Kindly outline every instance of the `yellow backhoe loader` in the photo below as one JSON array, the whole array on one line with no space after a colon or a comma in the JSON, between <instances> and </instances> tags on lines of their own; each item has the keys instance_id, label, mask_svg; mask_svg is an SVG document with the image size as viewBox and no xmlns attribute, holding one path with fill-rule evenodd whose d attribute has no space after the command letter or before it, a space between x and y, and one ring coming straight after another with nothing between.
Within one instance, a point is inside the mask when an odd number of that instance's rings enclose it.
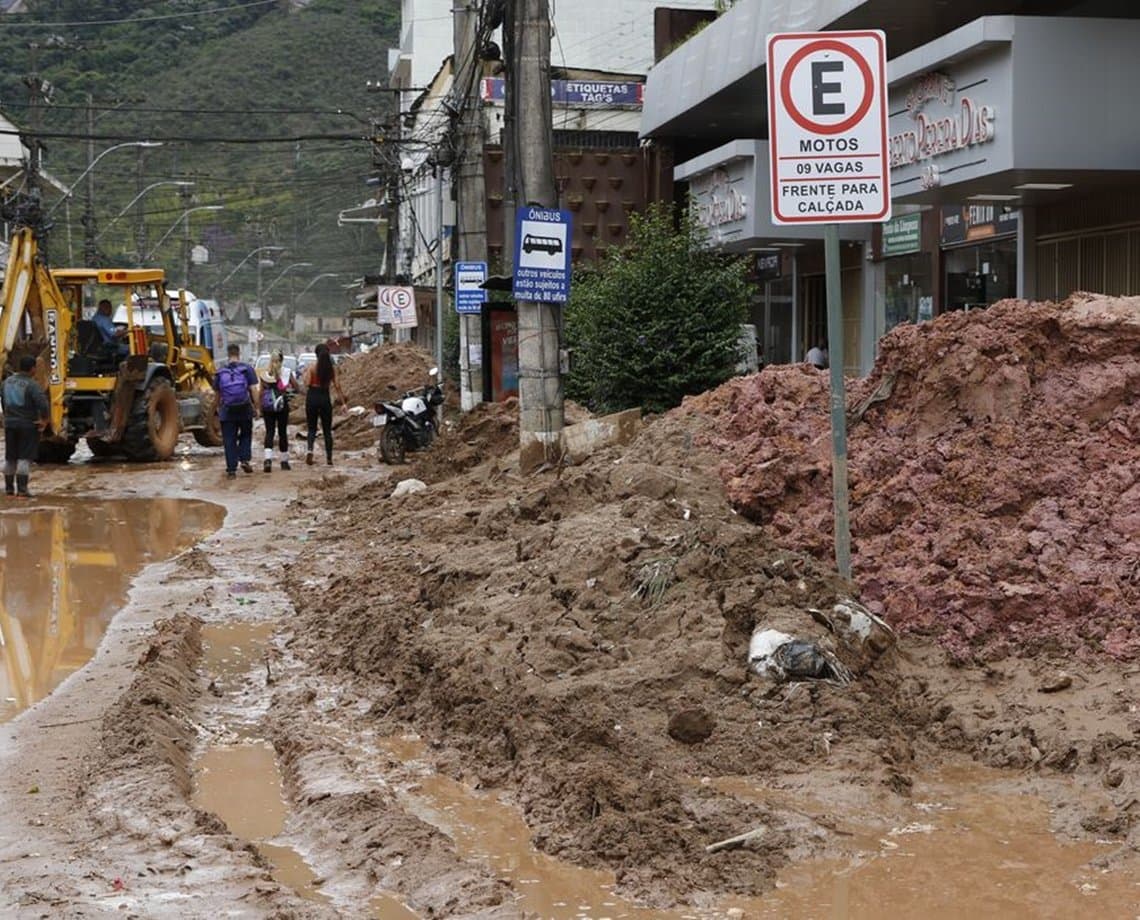
<instances>
[{"instance_id":1,"label":"yellow backhoe loader","mask_svg":"<svg viewBox=\"0 0 1140 920\"><path fill-rule=\"evenodd\" d=\"M13 235L0 303L0 374L11 373L21 356L29 354L37 359L35 376L50 397L51 421L41 440L39 462L67 462L83 437L96 457L119 455L137 461L165 460L173 455L180 433L189 431L201 445L217 446L222 443L213 383L214 364L209 350L192 342L183 292L172 307L162 269L49 268L39 252L35 229L24 226ZM161 330L136 323L134 309L126 310L128 354L124 357L105 345L93 321L83 318L84 303L94 303L97 296L129 305L143 301L157 306L162 319Z\"/></svg>"}]
</instances>

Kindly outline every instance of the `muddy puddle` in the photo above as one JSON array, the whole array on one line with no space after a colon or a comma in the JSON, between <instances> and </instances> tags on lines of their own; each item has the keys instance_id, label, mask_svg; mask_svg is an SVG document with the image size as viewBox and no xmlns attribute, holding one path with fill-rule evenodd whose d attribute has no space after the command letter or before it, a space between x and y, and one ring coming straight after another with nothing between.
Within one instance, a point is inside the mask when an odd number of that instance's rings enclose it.
<instances>
[{"instance_id":1,"label":"muddy puddle","mask_svg":"<svg viewBox=\"0 0 1140 920\"><path fill-rule=\"evenodd\" d=\"M1010 777L976 766L946 771L915 786L910 805L889 825L868 822L866 813L838 824L850 851L845 857L798 864L780 873L776 890L749 904L745 916L833 920L905 920L920 916L929 920L958 920L963 917L999 917L1005 920L1090 916L1128 918L1140 917L1140 875L1123 870L1105 873L1090 864L1116 847L1098 842L1064 842L1050 832L1050 814L1043 800L1012 788ZM785 807L791 803L750 781L736 779L713 782L728 793ZM803 803L802 814L829 810L816 803Z\"/></svg>"},{"instance_id":2,"label":"muddy puddle","mask_svg":"<svg viewBox=\"0 0 1140 920\"><path fill-rule=\"evenodd\" d=\"M9 500L0 513L0 722L9 720L49 695L64 679L84 666L96 650L111 620L125 603L131 580L146 564L163 560L193 545L221 526L225 512L221 506L193 499L63 499L54 497L16 505Z\"/></svg>"},{"instance_id":3,"label":"muddy puddle","mask_svg":"<svg viewBox=\"0 0 1140 920\"><path fill-rule=\"evenodd\" d=\"M211 745L200 753L194 764L194 804L220 817L233 834L253 844L271 867L272 877L307 900L329 902L321 887L322 880L288 837L289 811L274 750L269 743L258 738L256 719L264 700L256 701L271 673L272 659L266 655L273 632L272 622L231 622L205 625L202 631L203 650L202 669L211 679L214 693L243 700L253 705L240 706L231 713L226 729L237 743ZM375 893L368 904L368 915L379 920L414 920L418 915L385 893Z\"/></svg>"}]
</instances>

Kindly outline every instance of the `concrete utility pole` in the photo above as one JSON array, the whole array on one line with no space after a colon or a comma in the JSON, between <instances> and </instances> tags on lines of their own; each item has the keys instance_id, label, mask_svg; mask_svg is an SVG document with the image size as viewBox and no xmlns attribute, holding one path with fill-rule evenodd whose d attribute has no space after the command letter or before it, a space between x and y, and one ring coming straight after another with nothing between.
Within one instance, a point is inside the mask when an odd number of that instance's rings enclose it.
<instances>
[{"instance_id":1,"label":"concrete utility pole","mask_svg":"<svg viewBox=\"0 0 1140 920\"><path fill-rule=\"evenodd\" d=\"M452 168L456 205L457 261L487 261L485 179L483 165L484 130L479 85L482 74L481 48L477 46L478 11L471 0L455 0L453 15L455 78L453 84L460 113L457 123L456 158ZM460 315L460 363L461 410L468 411L481 401L483 388L481 363L471 367L470 352L482 350L482 319L480 315Z\"/></svg>"},{"instance_id":2,"label":"concrete utility pole","mask_svg":"<svg viewBox=\"0 0 1140 920\"><path fill-rule=\"evenodd\" d=\"M92 94L88 93L86 97L86 116L88 136L87 147L87 175L85 209L82 220L84 228L84 260L87 267L94 267L97 261L95 238L96 234L94 208L95 187L94 164L96 155L94 137L95 119Z\"/></svg>"},{"instance_id":3,"label":"concrete utility pole","mask_svg":"<svg viewBox=\"0 0 1140 920\"><path fill-rule=\"evenodd\" d=\"M550 51L551 31L548 0L510 0L508 10L514 13L506 25L513 30L512 52L508 65L508 108L513 111L516 121L512 145L519 184L516 204L557 207L557 191L554 178L552 109L550 91ZM564 400L560 370L559 305L537 302L518 301L518 323L520 430L520 469L528 472L545 462L556 462L561 458ZM514 222L513 209L506 219Z\"/></svg>"}]
</instances>

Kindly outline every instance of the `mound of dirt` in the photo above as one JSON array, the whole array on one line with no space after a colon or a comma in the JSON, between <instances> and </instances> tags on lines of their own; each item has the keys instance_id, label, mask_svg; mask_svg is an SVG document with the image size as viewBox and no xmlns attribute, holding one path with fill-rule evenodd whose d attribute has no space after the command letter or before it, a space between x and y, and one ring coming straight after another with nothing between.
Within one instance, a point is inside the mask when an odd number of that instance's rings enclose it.
<instances>
[{"instance_id":1,"label":"mound of dirt","mask_svg":"<svg viewBox=\"0 0 1140 920\"><path fill-rule=\"evenodd\" d=\"M1062 304L1004 301L984 311L947 314L928 324L901 326L884 338L873 374L851 387L848 403L853 572L865 600L898 628L935 636L958 657L1055 650L1133 658L1140 649L1140 562L1140 298L1112 299L1081 294ZM678 415L710 421L702 440L720 456L720 473L733 505L788 544L826 560L833 556L827 375L798 366L771 368L686 401Z\"/></svg>"},{"instance_id":2,"label":"mound of dirt","mask_svg":"<svg viewBox=\"0 0 1140 920\"><path fill-rule=\"evenodd\" d=\"M390 483L323 490L322 500L337 511L337 533L353 533L353 540L307 547L288 586L299 599L321 582L321 604L299 603L294 651L364 698L376 698L377 732L396 733L409 725L428 738L447 739L436 766L478 787L510 788L520 802L540 848L582 865L611 867L624 890L660 907L697 892L754 892L768 887L785 857L786 838L778 830L765 845L721 857L707 855L703 846L761 822L777 829L793 818L776 810L727 798L697 782L707 774L764 772L782 762L820 763L820 724L846 726L859 711L859 731L906 749L899 698L882 691L893 679L883 666L877 690L828 687L792 695L748 675L749 638L760 625L828 643L828 631L809 615L808 607L830 610L845 587L823 564L781 549L727 506L709 454L693 449L686 422L663 418L625 452L607 449L578 466L537 478L519 478L509 464L493 463L395 499ZM486 406L469 415L462 430L493 443L515 437L510 406ZM860 766L861 781L894 789L908 783L899 765L877 760ZM716 699L715 718L677 741L677 718ZM847 656L847 667L862 674L872 663Z\"/></svg>"},{"instance_id":3,"label":"mound of dirt","mask_svg":"<svg viewBox=\"0 0 1140 920\"><path fill-rule=\"evenodd\" d=\"M334 420L335 443L338 449L357 450L371 448L377 443L377 434L370 421L375 402L400 396L406 391L423 386L430 381L428 373L434 362L432 355L413 343L392 343L383 345L368 352L354 354L337 366L339 382L350 407L362 406L368 411L362 415L345 415L339 405L335 406ZM289 421L303 433L305 422L304 398L295 400Z\"/></svg>"}]
</instances>

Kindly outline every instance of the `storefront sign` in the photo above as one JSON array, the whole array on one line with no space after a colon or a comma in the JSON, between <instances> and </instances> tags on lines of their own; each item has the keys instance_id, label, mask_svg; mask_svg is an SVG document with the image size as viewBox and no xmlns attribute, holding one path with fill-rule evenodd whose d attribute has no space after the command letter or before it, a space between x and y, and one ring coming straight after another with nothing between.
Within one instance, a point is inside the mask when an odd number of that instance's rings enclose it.
<instances>
[{"instance_id":1,"label":"storefront sign","mask_svg":"<svg viewBox=\"0 0 1140 920\"><path fill-rule=\"evenodd\" d=\"M881 255L885 258L921 251L921 216L916 214L895 218L883 224Z\"/></svg>"},{"instance_id":2,"label":"storefront sign","mask_svg":"<svg viewBox=\"0 0 1140 920\"><path fill-rule=\"evenodd\" d=\"M762 282L776 280L782 276L782 253L778 251L771 252L761 252L756 255L755 268L756 280Z\"/></svg>"},{"instance_id":3,"label":"storefront sign","mask_svg":"<svg viewBox=\"0 0 1140 920\"><path fill-rule=\"evenodd\" d=\"M892 169L923 163L950 153L994 141L996 113L995 107L972 96L957 93L954 81L943 73L930 73L919 77L907 92L905 98L906 111L914 125L890 137L890 164ZM932 188L941 185L941 172L937 164L931 163L922 176L922 188Z\"/></svg>"},{"instance_id":4,"label":"storefront sign","mask_svg":"<svg viewBox=\"0 0 1140 920\"><path fill-rule=\"evenodd\" d=\"M576 80L551 80L551 98L554 103L571 107L612 107L641 108L644 96L644 84L637 82L619 82ZM497 77L487 77L482 82L482 97L484 101L505 102L505 79Z\"/></svg>"},{"instance_id":5,"label":"storefront sign","mask_svg":"<svg viewBox=\"0 0 1140 920\"><path fill-rule=\"evenodd\" d=\"M883 31L865 31L773 34L768 37L767 58L772 220L777 225L884 221L890 217L886 99L886 45Z\"/></svg>"},{"instance_id":6,"label":"storefront sign","mask_svg":"<svg viewBox=\"0 0 1140 920\"><path fill-rule=\"evenodd\" d=\"M1018 231L1019 211L1010 208L992 205L974 205L972 206L947 206L942 208L941 217L941 242L943 246L959 244L992 237L1014 234Z\"/></svg>"},{"instance_id":7,"label":"storefront sign","mask_svg":"<svg viewBox=\"0 0 1140 920\"><path fill-rule=\"evenodd\" d=\"M728 168L719 168L702 176L694 177L690 183L690 198L693 217L699 224L707 229L719 228L723 225L745 220L748 213L748 200L739 187L743 185L744 173L736 168L731 174Z\"/></svg>"}]
</instances>

